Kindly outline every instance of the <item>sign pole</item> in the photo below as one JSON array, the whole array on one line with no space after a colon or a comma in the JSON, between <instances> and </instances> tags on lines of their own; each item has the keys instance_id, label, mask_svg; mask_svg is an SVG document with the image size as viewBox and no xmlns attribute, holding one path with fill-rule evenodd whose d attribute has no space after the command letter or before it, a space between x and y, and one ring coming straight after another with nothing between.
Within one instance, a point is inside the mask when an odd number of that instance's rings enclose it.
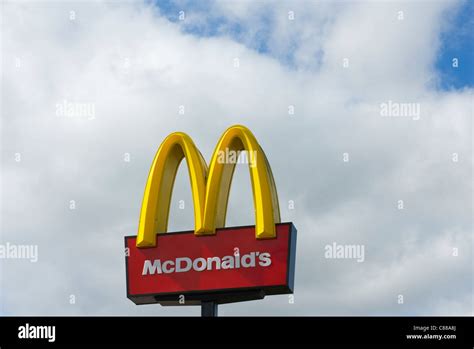
<instances>
[{"instance_id":1,"label":"sign pole","mask_svg":"<svg viewBox=\"0 0 474 349\"><path fill-rule=\"evenodd\" d=\"M202 301L201 304L201 316L204 317L217 317L218 315L218 304L214 301Z\"/></svg>"}]
</instances>

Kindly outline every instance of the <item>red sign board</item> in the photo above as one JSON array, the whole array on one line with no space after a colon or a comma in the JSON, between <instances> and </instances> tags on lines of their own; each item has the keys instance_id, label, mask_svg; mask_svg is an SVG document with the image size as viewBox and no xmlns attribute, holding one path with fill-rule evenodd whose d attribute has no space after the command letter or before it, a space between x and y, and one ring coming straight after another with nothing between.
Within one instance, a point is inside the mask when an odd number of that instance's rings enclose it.
<instances>
[{"instance_id":1,"label":"red sign board","mask_svg":"<svg viewBox=\"0 0 474 349\"><path fill-rule=\"evenodd\" d=\"M223 303L262 298L266 295L293 293L296 240L296 230L292 223L276 224L276 239L256 240L254 226L216 229L216 235L204 236L196 236L192 231L186 232L158 234L156 247L144 248L136 248L136 236L125 237L125 246L129 252L126 258L127 290L127 297L137 304L161 303L163 305L173 305L180 304L195 305L204 300L212 300L218 303Z\"/></svg>"}]
</instances>

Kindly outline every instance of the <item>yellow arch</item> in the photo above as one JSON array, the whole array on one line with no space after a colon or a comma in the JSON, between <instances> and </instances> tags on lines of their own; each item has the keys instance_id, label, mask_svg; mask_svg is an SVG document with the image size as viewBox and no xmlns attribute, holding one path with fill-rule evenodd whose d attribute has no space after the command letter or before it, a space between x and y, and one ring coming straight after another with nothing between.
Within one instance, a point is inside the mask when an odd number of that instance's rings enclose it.
<instances>
[{"instance_id":1,"label":"yellow arch","mask_svg":"<svg viewBox=\"0 0 474 349\"><path fill-rule=\"evenodd\" d=\"M148 247L155 246L156 242L156 233L163 233L167 231L170 203L175 179L179 165L184 157L186 160L191 184L192 194L194 204L195 226L195 231L201 230L205 199L205 187L207 172L207 164L199 151L190 137L184 133L178 132L170 134L162 143L156 154L151 167L146 185L140 214L140 218L137 239L137 247Z\"/></svg>"},{"instance_id":2,"label":"yellow arch","mask_svg":"<svg viewBox=\"0 0 474 349\"><path fill-rule=\"evenodd\" d=\"M253 161L252 166L249 162L249 168L252 186L256 226L256 238L262 239L275 237L275 223L280 223L280 214L277 193L271 169L264 153L254 136L248 128L240 125L236 125L226 130L220 139L214 151L210 166L206 189L206 199L204 215L204 222L202 230L195 231L197 235L214 234L216 228L224 227L229 194L235 167L235 163L219 162L219 152L247 150L248 154L248 159Z\"/></svg>"},{"instance_id":3,"label":"yellow arch","mask_svg":"<svg viewBox=\"0 0 474 349\"><path fill-rule=\"evenodd\" d=\"M140 220L137 241L137 247L151 247L156 245L156 233L166 233L172 190L178 167L182 159L186 157L190 179L194 204L195 224L195 235L208 235L215 234L215 229L224 226L228 200L235 164L219 161L219 152L246 150L254 162L249 167L253 193L256 227L256 239L276 238L275 223L280 223L280 216L277 192L273 176L267 158L250 130L243 126L235 125L226 130L219 140L212 157L209 172L205 161L190 137L183 133L174 133L168 136L160 146L155 156L146 185L140 216Z\"/></svg>"}]
</instances>

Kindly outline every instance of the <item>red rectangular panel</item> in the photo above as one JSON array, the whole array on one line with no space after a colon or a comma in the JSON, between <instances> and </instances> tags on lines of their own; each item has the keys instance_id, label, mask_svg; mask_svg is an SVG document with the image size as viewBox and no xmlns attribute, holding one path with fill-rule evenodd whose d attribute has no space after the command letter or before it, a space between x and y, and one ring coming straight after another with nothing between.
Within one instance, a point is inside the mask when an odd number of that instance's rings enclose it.
<instances>
[{"instance_id":1,"label":"red rectangular panel","mask_svg":"<svg viewBox=\"0 0 474 349\"><path fill-rule=\"evenodd\" d=\"M136 236L125 237L125 245L129 250L129 255L126 259L127 272L127 297L138 304L160 302L160 296L167 296L169 300L178 295L194 295L196 300L210 294L222 295L237 294L241 291L262 290L267 294L292 293L293 283L296 231L292 223L276 224L277 238L258 241L255 237L255 226L217 229L215 236L195 236L193 232L157 234L157 246L149 248L136 248Z\"/></svg>"}]
</instances>

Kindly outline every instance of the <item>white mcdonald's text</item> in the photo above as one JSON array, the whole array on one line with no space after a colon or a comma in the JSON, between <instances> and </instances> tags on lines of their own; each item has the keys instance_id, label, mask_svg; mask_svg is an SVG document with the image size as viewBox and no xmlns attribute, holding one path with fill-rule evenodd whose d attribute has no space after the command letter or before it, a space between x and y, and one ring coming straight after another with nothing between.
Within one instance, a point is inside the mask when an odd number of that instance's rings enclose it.
<instances>
[{"instance_id":1,"label":"white mcdonald's text","mask_svg":"<svg viewBox=\"0 0 474 349\"><path fill-rule=\"evenodd\" d=\"M205 258L201 257L193 259L186 257L179 257L172 260L167 260L163 261L159 259L151 260L145 260L144 262L142 275L162 274L187 272L191 270L199 272L207 270L233 269L242 268L253 268L257 266L263 267L267 267L271 265L271 256L269 252L252 252L241 256L239 254L220 257L211 257Z\"/></svg>"}]
</instances>

